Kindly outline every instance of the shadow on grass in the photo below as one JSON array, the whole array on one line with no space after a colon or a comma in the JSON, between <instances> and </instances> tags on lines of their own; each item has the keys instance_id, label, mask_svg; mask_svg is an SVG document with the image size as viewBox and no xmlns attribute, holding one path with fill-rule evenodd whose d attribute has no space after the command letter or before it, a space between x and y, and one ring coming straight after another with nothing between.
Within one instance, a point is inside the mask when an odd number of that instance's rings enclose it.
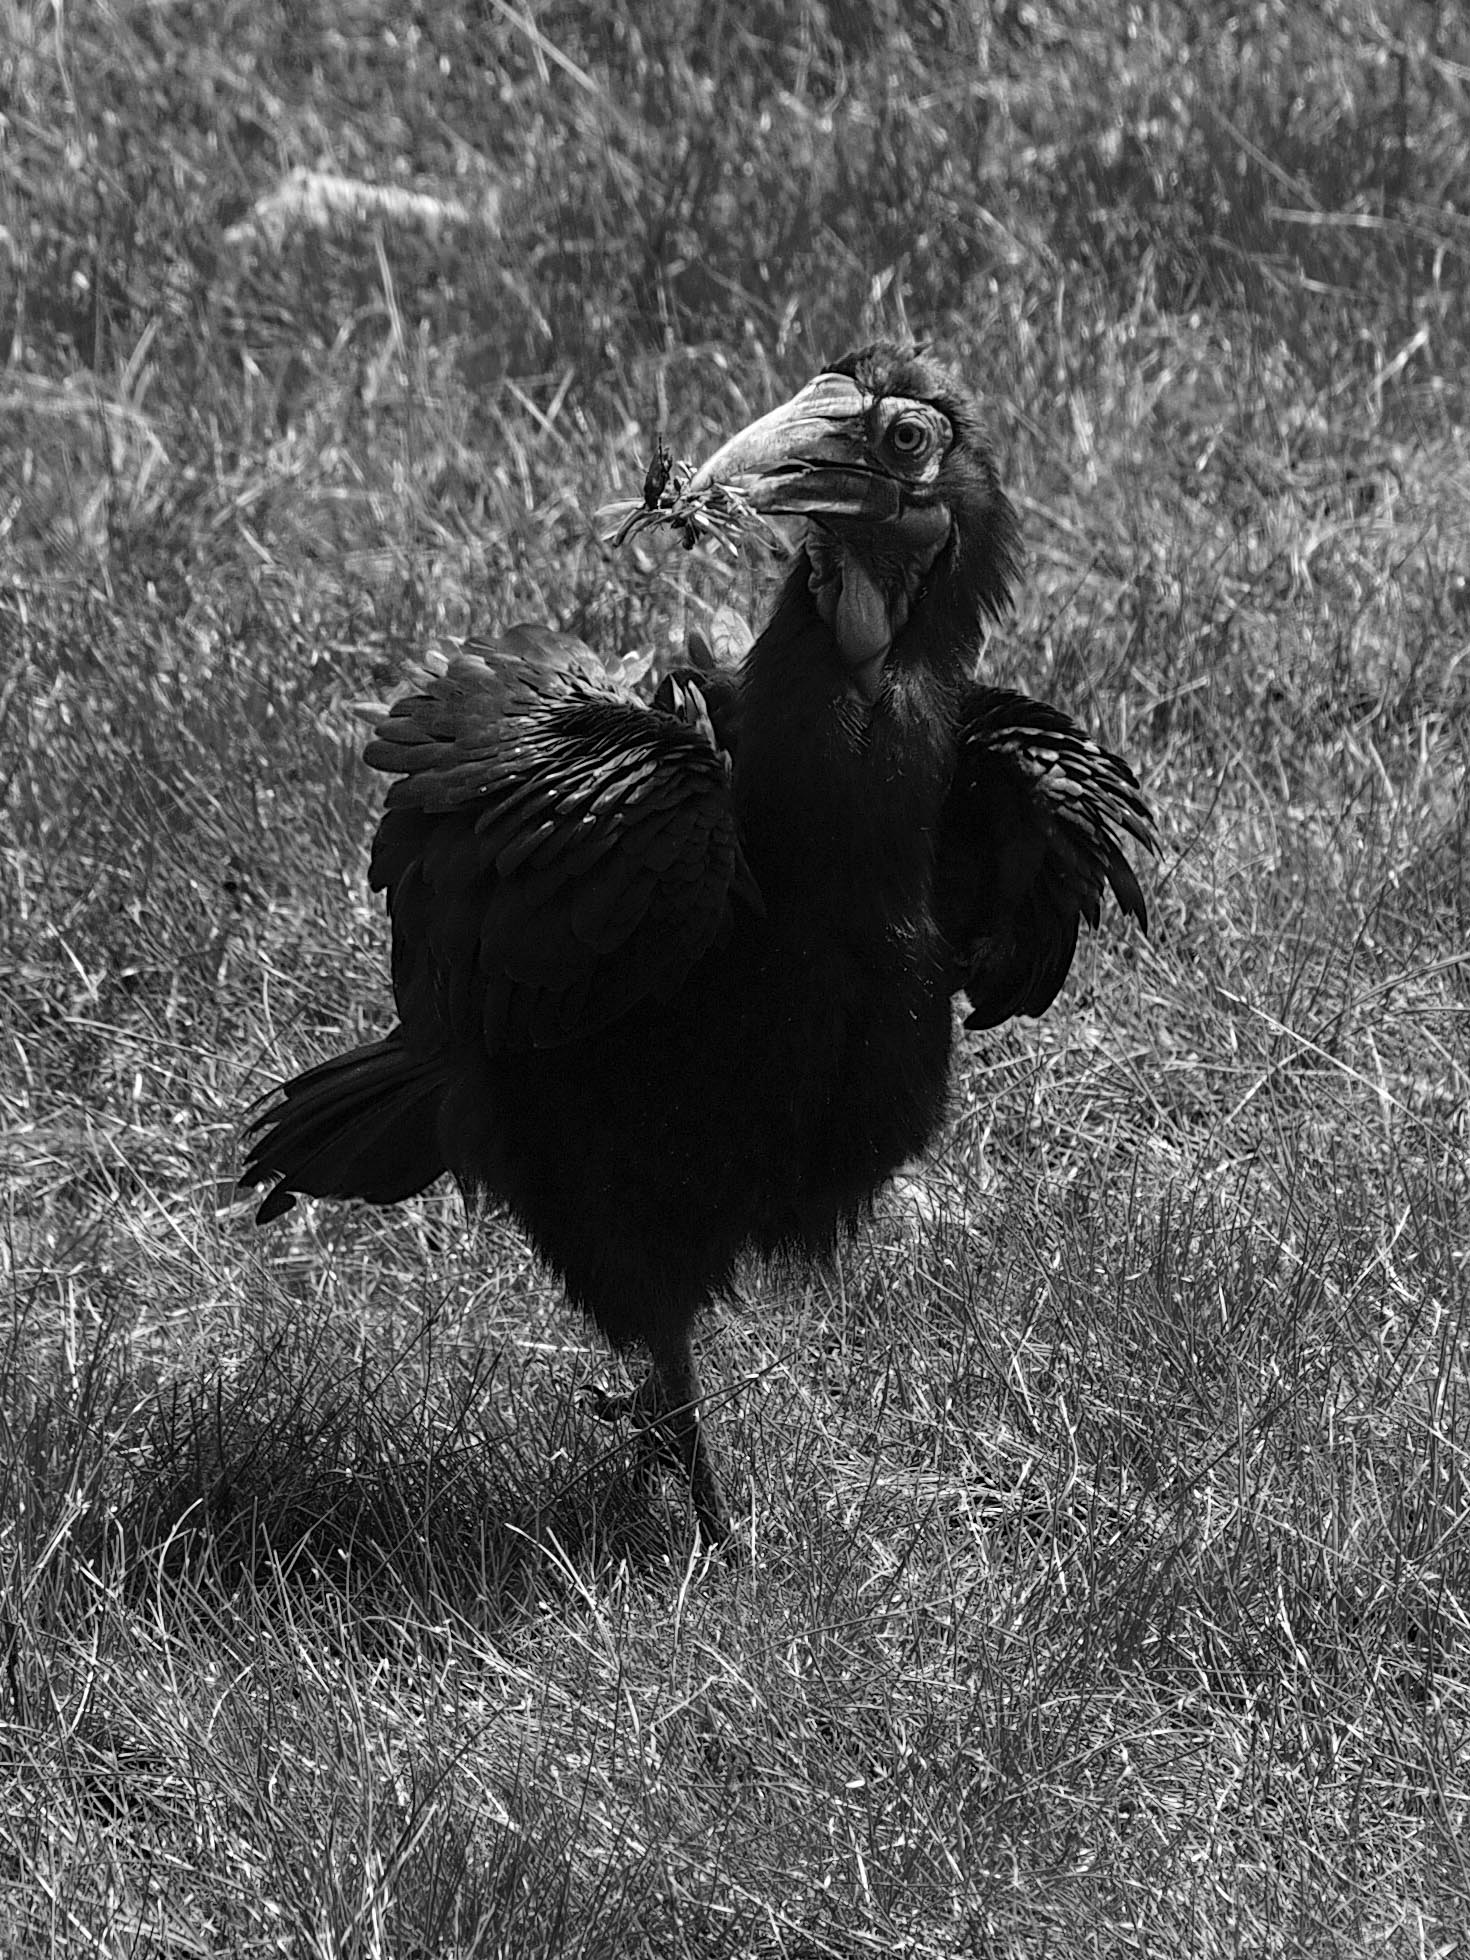
<instances>
[{"instance_id":1,"label":"shadow on grass","mask_svg":"<svg viewBox=\"0 0 1470 1960\"><path fill-rule=\"evenodd\" d=\"M277 1331L227 1377L214 1371L158 1394L131 1450L127 1490L111 1524L113 1549L124 1560L128 1589L206 1589L228 1592L267 1579L349 1604L369 1641L372 1627L433 1631L454 1623L488 1631L620 1564L634 1571L683 1561L693 1534L677 1490L661 1491L634 1438L598 1424L571 1390L549 1397L506 1391L495 1356L477 1358L451 1381L413 1387L395 1380L393 1365L361 1358L353 1364L315 1331Z\"/></svg>"}]
</instances>

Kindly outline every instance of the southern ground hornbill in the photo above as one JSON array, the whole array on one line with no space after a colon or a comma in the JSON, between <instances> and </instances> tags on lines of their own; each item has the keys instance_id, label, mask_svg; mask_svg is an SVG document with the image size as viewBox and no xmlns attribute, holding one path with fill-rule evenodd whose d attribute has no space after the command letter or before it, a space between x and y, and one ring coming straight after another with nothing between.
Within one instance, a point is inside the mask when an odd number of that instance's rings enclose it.
<instances>
[{"instance_id":1,"label":"southern ground hornbill","mask_svg":"<svg viewBox=\"0 0 1470 1960\"><path fill-rule=\"evenodd\" d=\"M253 1127L243 1183L273 1183L258 1219L286 1212L297 1194L391 1204L451 1172L467 1196L508 1206L579 1305L617 1348L645 1348L653 1365L634 1402L682 1466L705 1537L724 1538L728 1516L701 1422L691 1326L747 1254L822 1256L866 1210L887 1179L932 1140L946 1109L955 992L967 994L974 1028L1045 1011L1067 975L1081 918L1095 925L1104 888L1142 925L1146 911L1123 842L1152 845L1152 825L1132 772L1057 710L971 678L987 623L1005 608L1016 563L1015 526L969 391L920 350L881 343L846 357L723 446L687 485L691 501L727 485L759 513L803 520L802 542L768 621L734 676L669 678L651 707L614 682L584 645L537 625L429 657L376 727L365 760L394 779L371 856L371 886L387 893L398 1023L386 1036L298 1076Z\"/></svg>"}]
</instances>

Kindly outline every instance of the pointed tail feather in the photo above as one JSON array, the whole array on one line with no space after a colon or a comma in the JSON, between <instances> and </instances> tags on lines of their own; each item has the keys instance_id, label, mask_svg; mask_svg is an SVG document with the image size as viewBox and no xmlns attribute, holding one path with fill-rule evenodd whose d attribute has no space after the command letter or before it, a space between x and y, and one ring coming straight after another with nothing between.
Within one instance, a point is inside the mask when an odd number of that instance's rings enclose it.
<instances>
[{"instance_id":1,"label":"pointed tail feather","mask_svg":"<svg viewBox=\"0 0 1470 1960\"><path fill-rule=\"evenodd\" d=\"M447 1169L439 1141L439 1113L448 1078L444 1062L411 1055L396 1034L336 1057L282 1085L283 1100L250 1123L248 1153L239 1181L241 1188L276 1181L256 1213L257 1223L267 1223L293 1208L296 1195L360 1199L376 1205L393 1204L427 1187Z\"/></svg>"}]
</instances>

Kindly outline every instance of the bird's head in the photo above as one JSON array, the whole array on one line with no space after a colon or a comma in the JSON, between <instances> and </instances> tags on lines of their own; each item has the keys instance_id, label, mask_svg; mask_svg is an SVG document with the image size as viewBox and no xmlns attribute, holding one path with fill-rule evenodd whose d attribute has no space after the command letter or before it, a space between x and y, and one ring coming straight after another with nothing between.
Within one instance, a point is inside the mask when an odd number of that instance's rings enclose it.
<instances>
[{"instance_id":1,"label":"bird's head","mask_svg":"<svg viewBox=\"0 0 1470 1960\"><path fill-rule=\"evenodd\" d=\"M740 491L757 512L806 520L805 548L811 591L858 693L875 699L890 655L912 626L930 625L913 646L917 655L940 637L946 646L978 647L985 619L998 617L1009 601L1017 559L1016 517L1000 486L975 399L954 374L917 347L879 341L833 362L791 399L733 436L700 468L689 487L693 494L722 483Z\"/></svg>"}]
</instances>

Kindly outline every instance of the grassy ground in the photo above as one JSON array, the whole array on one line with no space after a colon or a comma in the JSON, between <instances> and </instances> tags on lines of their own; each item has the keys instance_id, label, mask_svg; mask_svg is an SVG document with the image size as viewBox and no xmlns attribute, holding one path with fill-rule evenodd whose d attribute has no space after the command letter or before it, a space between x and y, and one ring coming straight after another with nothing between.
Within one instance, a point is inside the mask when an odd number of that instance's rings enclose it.
<instances>
[{"instance_id":1,"label":"grassy ground","mask_svg":"<svg viewBox=\"0 0 1470 1960\"><path fill-rule=\"evenodd\" d=\"M0 1075L5 1312L0 1327L0 1950L18 1954L1452 1955L1470 1939L1470 1365L1467 1290L1470 187L1470 35L1450 4L931 6L468 5L456 20L373 4L0 4ZM694 454L863 333L913 325L982 386L1027 526L1027 591L990 669L1073 710L1136 760L1165 831L1147 943L1105 930L1048 1019L966 1043L950 1140L829 1275L750 1282L706 1340L721 1446L747 1493L748 1569L698 1562L676 1493L648 1496L578 1393L609 1366L502 1222L468 1234L447 1194L381 1216L322 1207L260 1236L227 1201L242 1106L283 1074L385 1021L384 929L364 883L375 800L349 710L433 632L551 617L615 655L667 651L714 602L758 603L761 571L651 549L609 560L591 513L636 485L656 426Z\"/></svg>"}]
</instances>

